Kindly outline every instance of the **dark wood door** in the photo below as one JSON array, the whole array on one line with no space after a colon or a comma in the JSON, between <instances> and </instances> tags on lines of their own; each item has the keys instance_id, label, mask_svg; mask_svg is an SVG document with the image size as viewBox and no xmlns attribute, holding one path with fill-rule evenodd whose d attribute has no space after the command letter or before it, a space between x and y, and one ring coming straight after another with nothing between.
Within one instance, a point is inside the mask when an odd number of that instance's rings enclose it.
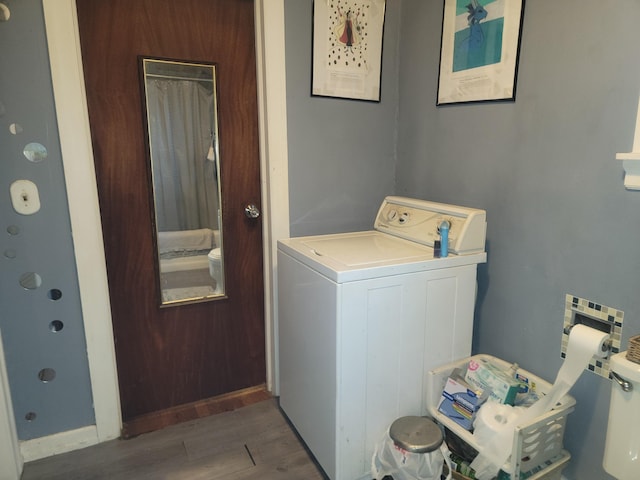
<instances>
[{"instance_id":1,"label":"dark wood door","mask_svg":"<svg viewBox=\"0 0 640 480\"><path fill-rule=\"evenodd\" d=\"M263 385L266 377L265 356L261 219L247 219L243 209L248 202L260 206L260 184L254 32L254 5L252 0L77 0L80 36L105 247L123 420L127 424L143 416L255 386ZM218 107L226 290L228 299L160 308L159 292L156 288L155 254L152 219L152 194L148 179L146 146L138 62L139 55L217 64Z\"/></svg>"}]
</instances>

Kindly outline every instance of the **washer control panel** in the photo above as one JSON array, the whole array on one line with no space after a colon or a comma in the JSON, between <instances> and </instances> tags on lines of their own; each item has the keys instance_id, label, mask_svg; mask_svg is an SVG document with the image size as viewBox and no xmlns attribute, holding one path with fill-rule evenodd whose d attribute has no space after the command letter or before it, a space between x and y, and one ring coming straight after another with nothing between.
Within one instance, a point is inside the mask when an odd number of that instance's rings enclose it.
<instances>
[{"instance_id":1,"label":"washer control panel","mask_svg":"<svg viewBox=\"0 0 640 480\"><path fill-rule=\"evenodd\" d=\"M444 221L449 221L449 250L455 254L470 254L484 251L486 234L486 212L482 210L403 197L390 196L385 198L378 212L374 226L376 230L429 246L434 246L434 241L440 239L439 226Z\"/></svg>"}]
</instances>

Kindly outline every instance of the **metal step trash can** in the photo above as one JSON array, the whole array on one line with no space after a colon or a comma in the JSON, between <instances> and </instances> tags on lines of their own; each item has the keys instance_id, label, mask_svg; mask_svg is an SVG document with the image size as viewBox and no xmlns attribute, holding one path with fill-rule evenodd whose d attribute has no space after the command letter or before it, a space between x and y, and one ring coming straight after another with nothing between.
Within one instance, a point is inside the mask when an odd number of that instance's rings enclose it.
<instances>
[{"instance_id":1,"label":"metal step trash can","mask_svg":"<svg viewBox=\"0 0 640 480\"><path fill-rule=\"evenodd\" d=\"M394 421L377 447L372 458L372 477L378 480L391 477L395 480L440 480L445 460L449 468L447 480L451 478L451 471L448 452L441 429L428 417L406 416Z\"/></svg>"}]
</instances>

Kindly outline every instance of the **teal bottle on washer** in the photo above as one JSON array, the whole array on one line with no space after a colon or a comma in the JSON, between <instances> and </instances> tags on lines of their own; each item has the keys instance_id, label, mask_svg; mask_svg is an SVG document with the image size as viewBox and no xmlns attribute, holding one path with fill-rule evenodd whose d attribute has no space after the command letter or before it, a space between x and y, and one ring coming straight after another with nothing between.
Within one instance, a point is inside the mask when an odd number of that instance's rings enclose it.
<instances>
[{"instance_id":1,"label":"teal bottle on washer","mask_svg":"<svg viewBox=\"0 0 640 480\"><path fill-rule=\"evenodd\" d=\"M439 231L441 239L441 243L440 256L443 257L448 257L448 246L449 228L450 224L447 220L443 220L439 227Z\"/></svg>"}]
</instances>

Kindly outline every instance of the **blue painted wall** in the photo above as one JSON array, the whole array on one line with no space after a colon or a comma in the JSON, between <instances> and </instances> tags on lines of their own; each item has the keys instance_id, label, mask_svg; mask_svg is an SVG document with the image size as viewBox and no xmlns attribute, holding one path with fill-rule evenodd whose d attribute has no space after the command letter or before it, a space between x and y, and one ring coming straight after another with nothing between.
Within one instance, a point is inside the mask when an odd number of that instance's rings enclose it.
<instances>
[{"instance_id":1,"label":"blue painted wall","mask_svg":"<svg viewBox=\"0 0 640 480\"><path fill-rule=\"evenodd\" d=\"M292 234L303 235L370 228L382 195L392 193L486 209L488 217L487 245L489 261L479 269L479 294L473 350L518 362L526 369L552 381L563 361L560 356L565 294L569 293L624 311L623 348L631 335L640 333L640 250L639 193L624 190L622 163L614 159L617 152L631 152L640 87L640 65L633 33L640 14L640 3L635 0L531 0L526 5L515 102L436 107L443 1L387 0L387 26L384 45L382 105L368 105L309 97L311 53L308 25L313 1L288 0L286 4L287 32L287 78ZM586 371L572 391L578 403L570 417L564 444L574 457L564 473L570 480L608 478L601 466L609 403L610 381ZM363 138L364 131L371 134L373 149L359 149L348 138ZM398 105L387 105L393 93L384 93L397 88Z\"/></svg>"},{"instance_id":2,"label":"blue painted wall","mask_svg":"<svg viewBox=\"0 0 640 480\"><path fill-rule=\"evenodd\" d=\"M634 33L640 13L640 3L635 0L533 0L526 3L515 103L464 105L436 107L442 7L441 1L403 0L400 49L397 193L487 209L488 263L479 269L479 299L474 336L474 351L488 353L514 362L552 381L562 362L560 355L565 293L569 293L624 311L623 348L631 335L640 333L640 221L640 193L624 190L622 162L615 160L616 153L632 150L640 83L640 67ZM564 473L569 479L609 479L601 467L609 403L610 381L585 371L572 392L578 403L569 420L564 444L574 457Z\"/></svg>"},{"instance_id":3,"label":"blue painted wall","mask_svg":"<svg viewBox=\"0 0 640 480\"><path fill-rule=\"evenodd\" d=\"M311 96L312 28L313 9L311 0L285 0L287 83L287 104L289 151L289 173L291 236L297 236L370 229L382 199L395 192L395 151L398 98L397 83L400 1L387 1L384 31L380 103Z\"/></svg>"},{"instance_id":4,"label":"blue painted wall","mask_svg":"<svg viewBox=\"0 0 640 480\"><path fill-rule=\"evenodd\" d=\"M10 20L0 24L0 323L17 429L21 441L95 424L75 262L51 83L41 1L25 0L17 2L6 2L11 12ZM41 208L36 214L27 216L16 213L11 204L9 190L11 183L19 179L29 179L38 186ZM42 162L32 163L22 153L25 146L35 141L47 149L47 157ZM19 282L21 275L36 272L42 279L41 287L31 290L23 288ZM44 383L38 376L42 368L55 370L55 378ZM19 124L23 131L15 135L9 131L12 124ZM57 331L50 326L53 321L60 321L63 328ZM60 291L61 296L56 300L52 290Z\"/></svg>"}]
</instances>

